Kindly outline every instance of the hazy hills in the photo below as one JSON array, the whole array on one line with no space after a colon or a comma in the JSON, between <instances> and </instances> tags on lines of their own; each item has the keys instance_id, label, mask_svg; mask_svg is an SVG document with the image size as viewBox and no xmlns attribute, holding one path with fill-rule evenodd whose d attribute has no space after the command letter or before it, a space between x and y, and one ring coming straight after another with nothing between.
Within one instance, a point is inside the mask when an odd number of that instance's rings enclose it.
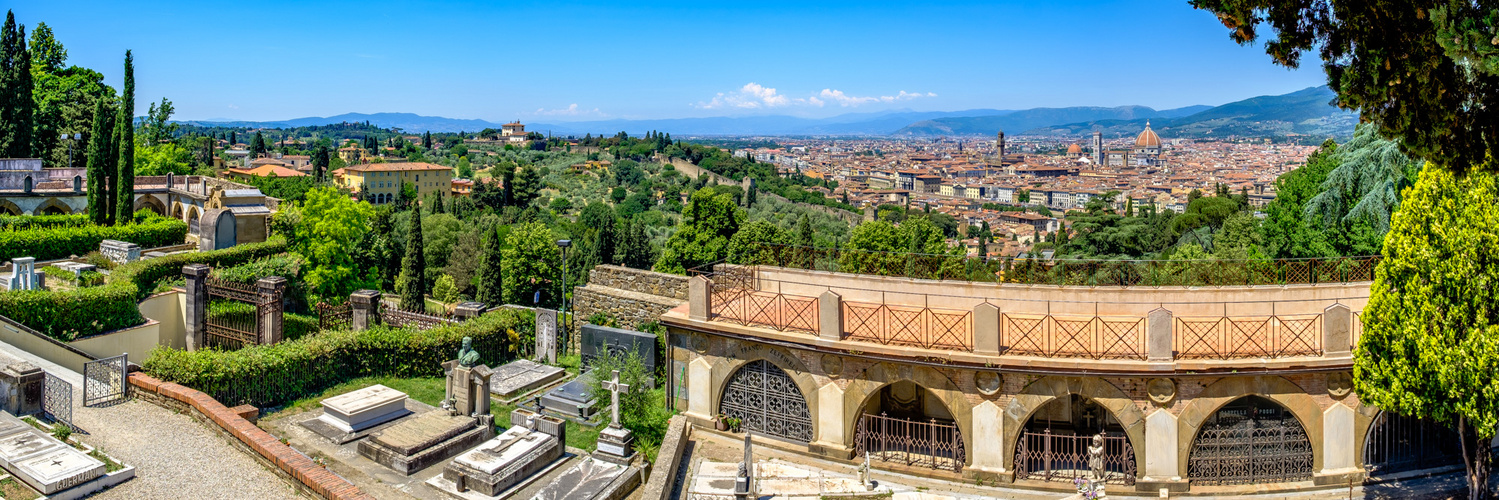
<instances>
[{"instance_id":1,"label":"hazy hills","mask_svg":"<svg viewBox=\"0 0 1499 500\"><path fill-rule=\"evenodd\" d=\"M526 122L527 130L556 135L612 135L623 130L635 136L653 130L680 136L726 135L921 136L990 136L1001 130L1013 135L1086 135L1097 129L1112 137L1138 133L1148 119L1162 137L1209 137L1229 135L1271 137L1297 135L1346 137L1351 134L1357 116L1330 105L1334 95L1327 87L1314 87L1284 95L1255 97L1218 106L1193 106L1164 110L1140 106L1040 108L1021 110L978 109L958 111L913 111L907 110L847 114L819 119L784 116L715 117L641 120L622 119L555 123ZM256 128L283 128L349 122L366 122L385 128L396 127L408 132L473 132L488 128L499 128L500 123L483 120L423 116L411 113L349 113L340 115L264 122L236 121L188 121L183 123Z\"/></svg>"}]
</instances>

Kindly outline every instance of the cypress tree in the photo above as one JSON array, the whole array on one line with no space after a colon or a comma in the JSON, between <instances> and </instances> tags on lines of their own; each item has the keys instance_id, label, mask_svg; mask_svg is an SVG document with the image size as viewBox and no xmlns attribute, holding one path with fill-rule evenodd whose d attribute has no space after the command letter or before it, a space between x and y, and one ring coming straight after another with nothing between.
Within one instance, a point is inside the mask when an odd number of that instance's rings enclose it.
<instances>
[{"instance_id":1,"label":"cypress tree","mask_svg":"<svg viewBox=\"0 0 1499 500\"><path fill-rule=\"evenodd\" d=\"M488 305L498 305L502 303L502 269L501 262L502 258L501 245L497 231L490 231L483 242L483 252L477 272L478 280L475 300Z\"/></svg>"},{"instance_id":2,"label":"cypress tree","mask_svg":"<svg viewBox=\"0 0 1499 500\"><path fill-rule=\"evenodd\" d=\"M9 154L11 158L29 158L35 156L33 148L33 122L36 104L32 94L34 85L31 73L31 53L27 48L25 26L18 28L18 48L13 69L16 85L14 97L15 123Z\"/></svg>"},{"instance_id":3,"label":"cypress tree","mask_svg":"<svg viewBox=\"0 0 1499 500\"><path fill-rule=\"evenodd\" d=\"M134 129L133 116L135 93L134 89L133 62L131 51L127 50L125 60L124 84L121 104L117 114L115 126L119 131L117 145L119 153L116 169L116 188L112 194L115 199L115 224L129 223L132 219L133 211L134 158Z\"/></svg>"},{"instance_id":4,"label":"cypress tree","mask_svg":"<svg viewBox=\"0 0 1499 500\"><path fill-rule=\"evenodd\" d=\"M229 133L228 140L230 146L233 147L237 142L237 136L236 132L231 130Z\"/></svg>"},{"instance_id":5,"label":"cypress tree","mask_svg":"<svg viewBox=\"0 0 1499 500\"><path fill-rule=\"evenodd\" d=\"M410 212L406 252L403 263L403 272L404 278L400 296L400 308L405 310L425 312L424 296L426 295L424 248L421 215L420 210L415 209Z\"/></svg>"},{"instance_id":6,"label":"cypress tree","mask_svg":"<svg viewBox=\"0 0 1499 500\"><path fill-rule=\"evenodd\" d=\"M90 220L99 225L107 225L113 206L109 201L109 194L112 190L109 173L113 149L111 144L112 114L104 98L100 97L96 102L86 164L88 183L88 212Z\"/></svg>"},{"instance_id":7,"label":"cypress tree","mask_svg":"<svg viewBox=\"0 0 1499 500\"><path fill-rule=\"evenodd\" d=\"M326 171L330 165L331 159L331 155L329 147L324 144L319 144L315 150L312 158L312 162L314 169L314 181L318 183L324 182Z\"/></svg>"}]
</instances>

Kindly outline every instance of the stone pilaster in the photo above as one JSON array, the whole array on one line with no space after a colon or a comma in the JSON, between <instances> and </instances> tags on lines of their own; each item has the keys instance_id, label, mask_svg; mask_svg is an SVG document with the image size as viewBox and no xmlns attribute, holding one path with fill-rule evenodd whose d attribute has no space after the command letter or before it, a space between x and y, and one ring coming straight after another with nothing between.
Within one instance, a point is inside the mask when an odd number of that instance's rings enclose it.
<instances>
[{"instance_id":1,"label":"stone pilaster","mask_svg":"<svg viewBox=\"0 0 1499 500\"><path fill-rule=\"evenodd\" d=\"M1328 307L1324 310L1322 328L1324 357L1350 357L1353 338L1352 333L1352 313L1350 308L1346 305L1339 303Z\"/></svg>"},{"instance_id":2,"label":"stone pilaster","mask_svg":"<svg viewBox=\"0 0 1499 500\"><path fill-rule=\"evenodd\" d=\"M816 392L815 409L814 413L816 420L814 428L818 434L815 441L809 444L809 451L827 457L844 460L852 456L853 450L845 443L848 439L846 432L845 413L843 404L844 392L836 383L830 382L818 388Z\"/></svg>"},{"instance_id":3,"label":"stone pilaster","mask_svg":"<svg viewBox=\"0 0 1499 500\"><path fill-rule=\"evenodd\" d=\"M204 336L206 332L206 310L208 303L207 285L206 281L211 270L209 266L202 264L191 264L183 267L183 273L185 277L186 305L185 315L186 337L185 343L187 350L193 351L204 346Z\"/></svg>"},{"instance_id":4,"label":"stone pilaster","mask_svg":"<svg viewBox=\"0 0 1499 500\"><path fill-rule=\"evenodd\" d=\"M1000 309L994 304L985 302L974 306L973 313L974 352L978 354L991 355L998 355L1000 347Z\"/></svg>"},{"instance_id":5,"label":"stone pilaster","mask_svg":"<svg viewBox=\"0 0 1499 500\"><path fill-rule=\"evenodd\" d=\"M698 321L708 321L711 311L712 284L706 276L698 275L689 280L688 294L689 308L689 318Z\"/></svg>"},{"instance_id":6,"label":"stone pilaster","mask_svg":"<svg viewBox=\"0 0 1499 500\"><path fill-rule=\"evenodd\" d=\"M284 338L283 319L283 297L287 279L277 276L272 276L258 280L256 285L261 297L262 301L274 301L269 307L261 308L259 313L258 328L261 344L273 344L278 343Z\"/></svg>"},{"instance_id":7,"label":"stone pilaster","mask_svg":"<svg viewBox=\"0 0 1499 500\"><path fill-rule=\"evenodd\" d=\"M843 322L841 300L841 295L829 290L818 296L819 320L819 337L824 340L837 341L842 339L843 329Z\"/></svg>"},{"instance_id":8,"label":"stone pilaster","mask_svg":"<svg viewBox=\"0 0 1499 500\"><path fill-rule=\"evenodd\" d=\"M1365 471L1357 465L1357 455L1360 450L1356 437L1356 416L1354 410L1340 402L1333 404L1323 412L1322 434L1323 468L1312 476L1315 484L1323 485L1347 484L1351 482L1361 483L1365 476Z\"/></svg>"},{"instance_id":9,"label":"stone pilaster","mask_svg":"<svg viewBox=\"0 0 1499 500\"><path fill-rule=\"evenodd\" d=\"M1188 483L1183 478L1179 466L1178 452L1179 440L1178 419L1163 408L1158 408L1146 417L1144 476L1136 482L1136 490L1144 492L1157 492L1162 489L1175 492L1187 492Z\"/></svg>"},{"instance_id":10,"label":"stone pilaster","mask_svg":"<svg viewBox=\"0 0 1499 500\"><path fill-rule=\"evenodd\" d=\"M976 437L973 441L972 471L985 479L1009 482L1012 476L1004 468L1004 444L1000 436L1004 436L1004 410L993 401L985 401L972 408L972 427Z\"/></svg>"},{"instance_id":11,"label":"stone pilaster","mask_svg":"<svg viewBox=\"0 0 1499 500\"><path fill-rule=\"evenodd\" d=\"M351 328L356 331L366 330L370 327L378 324L378 309L381 298L381 293L374 290L359 290L350 295L351 315Z\"/></svg>"},{"instance_id":12,"label":"stone pilaster","mask_svg":"<svg viewBox=\"0 0 1499 500\"><path fill-rule=\"evenodd\" d=\"M1173 360L1173 337L1172 333L1173 325L1173 315L1170 311L1163 308L1159 308L1149 312L1147 318L1147 356L1149 362L1169 362Z\"/></svg>"}]
</instances>

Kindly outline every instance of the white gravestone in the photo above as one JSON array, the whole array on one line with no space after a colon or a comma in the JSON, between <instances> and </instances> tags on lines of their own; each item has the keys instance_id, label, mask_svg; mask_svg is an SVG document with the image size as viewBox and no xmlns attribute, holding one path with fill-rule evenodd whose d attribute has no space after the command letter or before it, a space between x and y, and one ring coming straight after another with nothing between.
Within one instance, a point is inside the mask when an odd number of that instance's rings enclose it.
<instances>
[{"instance_id":1,"label":"white gravestone","mask_svg":"<svg viewBox=\"0 0 1499 500\"><path fill-rule=\"evenodd\" d=\"M412 413L405 408L406 394L382 385L377 384L360 390L326 399L321 402L325 413L319 418L326 423L344 432L357 432Z\"/></svg>"},{"instance_id":2,"label":"white gravestone","mask_svg":"<svg viewBox=\"0 0 1499 500\"><path fill-rule=\"evenodd\" d=\"M36 271L33 257L17 257L12 260L13 271L10 275L7 283L7 289L12 291L25 290L36 290L41 288L40 283L40 277Z\"/></svg>"},{"instance_id":3,"label":"white gravestone","mask_svg":"<svg viewBox=\"0 0 1499 500\"><path fill-rule=\"evenodd\" d=\"M26 482L36 487L41 493L49 495L77 486L104 475L106 468L104 463L73 448L64 446L15 463L15 469L23 479L29 476L31 480Z\"/></svg>"},{"instance_id":4,"label":"white gravestone","mask_svg":"<svg viewBox=\"0 0 1499 500\"><path fill-rule=\"evenodd\" d=\"M632 445L633 436L630 430L622 427L619 418L619 392L628 391L630 385L619 382L619 372L614 370L611 379L601 383L602 388L611 392L611 424L601 431L594 457L603 460L622 465L627 465L632 462L635 455Z\"/></svg>"},{"instance_id":5,"label":"white gravestone","mask_svg":"<svg viewBox=\"0 0 1499 500\"><path fill-rule=\"evenodd\" d=\"M556 364L558 338L557 331L557 311L546 309L537 309L535 315L536 356L538 361L544 360L549 364Z\"/></svg>"}]
</instances>

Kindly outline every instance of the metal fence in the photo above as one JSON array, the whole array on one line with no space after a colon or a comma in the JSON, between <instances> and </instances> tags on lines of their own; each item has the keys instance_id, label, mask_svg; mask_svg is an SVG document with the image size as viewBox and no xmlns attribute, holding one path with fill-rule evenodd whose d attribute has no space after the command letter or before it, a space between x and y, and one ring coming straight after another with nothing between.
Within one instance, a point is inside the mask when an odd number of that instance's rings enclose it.
<instances>
[{"instance_id":1,"label":"metal fence","mask_svg":"<svg viewBox=\"0 0 1499 500\"><path fill-rule=\"evenodd\" d=\"M1098 359L1131 359L1142 360L1146 358L1145 318L1111 319L1100 317L1061 317L1048 315L1034 317L1003 314L1001 318L1000 336L1003 354L1048 357L1076 357Z\"/></svg>"},{"instance_id":2,"label":"metal fence","mask_svg":"<svg viewBox=\"0 0 1499 500\"><path fill-rule=\"evenodd\" d=\"M232 350L261 343L267 326L263 324L263 318L269 314L281 314L283 310L283 292L266 293L253 284L247 284L209 278L206 282L206 291L210 300L226 300L244 303L254 307L253 315L239 313L219 314L208 314L205 319L204 344L209 347L215 347Z\"/></svg>"},{"instance_id":3,"label":"metal fence","mask_svg":"<svg viewBox=\"0 0 1499 500\"><path fill-rule=\"evenodd\" d=\"M379 308L379 315L382 323L395 328L408 327L414 327L421 330L425 330L446 324L457 323L457 320L449 316L443 316L428 314L424 312L420 312L403 310L397 307L389 307L382 305Z\"/></svg>"},{"instance_id":4,"label":"metal fence","mask_svg":"<svg viewBox=\"0 0 1499 500\"><path fill-rule=\"evenodd\" d=\"M73 427L72 384L48 372L44 372L42 410L44 415L47 419Z\"/></svg>"},{"instance_id":5,"label":"metal fence","mask_svg":"<svg viewBox=\"0 0 1499 500\"><path fill-rule=\"evenodd\" d=\"M760 243L742 254L729 257L731 263L745 265L766 265L790 268L928 279L1035 284L1095 286L1210 286L1308 284L1372 281L1381 256L1361 256L1312 259L1112 260L1080 259L1053 259L884 252L831 248L818 248Z\"/></svg>"},{"instance_id":6,"label":"metal fence","mask_svg":"<svg viewBox=\"0 0 1499 500\"><path fill-rule=\"evenodd\" d=\"M910 466L944 470L961 473L966 459L966 452L961 432L954 422L933 420L925 422L881 415L865 414L860 418L856 432L856 456L864 456L867 452L871 459Z\"/></svg>"},{"instance_id":7,"label":"metal fence","mask_svg":"<svg viewBox=\"0 0 1499 500\"><path fill-rule=\"evenodd\" d=\"M1456 431L1427 419L1419 419L1382 411L1370 429L1364 445L1364 463L1370 474L1383 474L1460 464L1462 459L1461 441Z\"/></svg>"},{"instance_id":8,"label":"metal fence","mask_svg":"<svg viewBox=\"0 0 1499 500\"><path fill-rule=\"evenodd\" d=\"M87 407L111 405L126 401L128 395L128 354L120 355L84 363L83 398L83 406Z\"/></svg>"},{"instance_id":9,"label":"metal fence","mask_svg":"<svg viewBox=\"0 0 1499 500\"><path fill-rule=\"evenodd\" d=\"M1080 477L1091 477L1090 457L1088 451L1092 436L1063 433L1054 433L1048 428L1041 432L1023 431L1017 445L1015 463L1015 475L1017 479L1033 479L1049 481L1071 481ZM1135 451L1125 435L1104 433L1103 442L1103 451L1100 457L1105 475L1105 482L1109 484L1133 485L1136 477Z\"/></svg>"},{"instance_id":10,"label":"metal fence","mask_svg":"<svg viewBox=\"0 0 1499 500\"><path fill-rule=\"evenodd\" d=\"M352 304L346 303L339 305L333 305L325 303L320 303L315 306L319 321L319 330L326 330L345 329L351 327L352 317Z\"/></svg>"},{"instance_id":11,"label":"metal fence","mask_svg":"<svg viewBox=\"0 0 1499 500\"><path fill-rule=\"evenodd\" d=\"M1250 318L1177 318L1175 332L1176 357L1185 359L1275 358L1297 356L1319 356L1323 353L1321 320L1321 314L1295 317L1277 316Z\"/></svg>"}]
</instances>

